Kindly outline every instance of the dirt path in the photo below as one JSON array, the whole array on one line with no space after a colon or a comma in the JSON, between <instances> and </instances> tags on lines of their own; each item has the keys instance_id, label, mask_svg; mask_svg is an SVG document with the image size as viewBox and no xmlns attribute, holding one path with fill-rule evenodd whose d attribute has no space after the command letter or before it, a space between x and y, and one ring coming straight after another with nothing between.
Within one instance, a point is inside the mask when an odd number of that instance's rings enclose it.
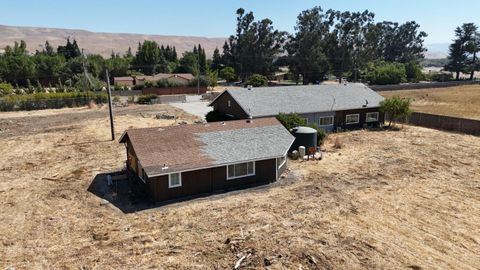
<instances>
[{"instance_id":1,"label":"dirt path","mask_svg":"<svg viewBox=\"0 0 480 270\"><path fill-rule=\"evenodd\" d=\"M127 214L87 190L97 174L122 168L125 160L124 146L109 140L108 118L104 117L105 108L95 112L67 112L33 120L20 117L15 119L27 127L18 131L10 129L9 136L0 136L0 221L0 268L15 267L19 269L133 269L159 268L164 269L230 269L240 257L246 256L242 268L300 269L479 269L480 254L480 138L408 126L402 132L358 131L332 135L326 146L328 151L323 162L291 162L293 178L283 179L275 185L204 198ZM160 111L177 114L184 121L191 122L197 119L165 104L154 107L145 106L126 108L116 116L117 136L126 128L175 124L173 120L154 119L154 113ZM338 137L344 145L341 149L333 149L333 141ZM59 129L48 132L49 127Z\"/></svg>"}]
</instances>

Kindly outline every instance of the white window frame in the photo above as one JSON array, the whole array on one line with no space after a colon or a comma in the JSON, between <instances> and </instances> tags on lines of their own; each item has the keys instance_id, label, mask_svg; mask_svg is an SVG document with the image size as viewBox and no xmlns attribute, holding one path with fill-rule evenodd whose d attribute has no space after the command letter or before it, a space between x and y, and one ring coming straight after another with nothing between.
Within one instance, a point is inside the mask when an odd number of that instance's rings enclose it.
<instances>
[{"instance_id":1,"label":"white window frame","mask_svg":"<svg viewBox=\"0 0 480 270\"><path fill-rule=\"evenodd\" d=\"M287 160L286 154L285 156L278 157L277 160L277 169L279 169L286 164ZM283 159L283 162L280 164L278 164L279 159Z\"/></svg>"},{"instance_id":2,"label":"white window frame","mask_svg":"<svg viewBox=\"0 0 480 270\"><path fill-rule=\"evenodd\" d=\"M345 122L347 125L352 124L358 124L360 121L360 114L347 114L345 117ZM349 116L355 116L357 117L357 121L355 122L348 122L347 120Z\"/></svg>"},{"instance_id":3,"label":"white window frame","mask_svg":"<svg viewBox=\"0 0 480 270\"><path fill-rule=\"evenodd\" d=\"M230 107L231 107L231 100L227 100L227 106Z\"/></svg>"},{"instance_id":4,"label":"white window frame","mask_svg":"<svg viewBox=\"0 0 480 270\"><path fill-rule=\"evenodd\" d=\"M172 173L168 174L168 180L169 188L174 188L183 186L182 185L182 173L178 172L179 173ZM179 176L179 183L175 185L172 185L171 180L171 176L175 174L178 174Z\"/></svg>"},{"instance_id":5,"label":"white window frame","mask_svg":"<svg viewBox=\"0 0 480 270\"><path fill-rule=\"evenodd\" d=\"M366 115L366 122L378 122L379 120L379 112L367 112ZM374 120L369 120L368 114L369 116L369 114L373 114L376 115L376 119Z\"/></svg>"},{"instance_id":6,"label":"white window frame","mask_svg":"<svg viewBox=\"0 0 480 270\"><path fill-rule=\"evenodd\" d=\"M319 127L332 126L333 126L334 122L334 116L321 116L318 121ZM330 118L331 120L331 124L325 125L321 125L321 121L320 120L324 118Z\"/></svg>"},{"instance_id":7,"label":"white window frame","mask_svg":"<svg viewBox=\"0 0 480 270\"><path fill-rule=\"evenodd\" d=\"M255 174L256 161L249 161L248 162L244 162L232 164L227 165L226 168L226 176L227 180L235 179L239 178L243 178L256 175ZM234 170L235 169L235 165L245 164L246 163L252 163L253 165L253 173L249 174L248 173L248 164L247 167L247 174L243 175L237 176L236 177L235 172L234 173L235 176L229 177L229 166L234 166Z\"/></svg>"}]
</instances>

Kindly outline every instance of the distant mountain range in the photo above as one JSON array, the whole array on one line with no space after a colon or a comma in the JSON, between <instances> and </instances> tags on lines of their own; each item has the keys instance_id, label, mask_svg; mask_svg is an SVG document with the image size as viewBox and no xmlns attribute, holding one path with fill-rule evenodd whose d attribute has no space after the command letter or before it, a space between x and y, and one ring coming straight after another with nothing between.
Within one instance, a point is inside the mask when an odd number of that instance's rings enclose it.
<instances>
[{"instance_id":1,"label":"distant mountain range","mask_svg":"<svg viewBox=\"0 0 480 270\"><path fill-rule=\"evenodd\" d=\"M425 58L430 59L436 59L445 58L448 56L449 46L451 44L445 43L434 43L432 44L426 44L425 46L428 50L425 54Z\"/></svg>"},{"instance_id":2,"label":"distant mountain range","mask_svg":"<svg viewBox=\"0 0 480 270\"><path fill-rule=\"evenodd\" d=\"M134 52L139 42L146 40L153 40L160 44L166 45L175 46L179 54L188 50L192 50L194 45L201 44L205 49L206 53L210 58L216 46L221 49L226 38L214 38L200 37L180 36L152 35L121 33L110 33L92 32L84 30L78 30L54 28L36 27L24 27L0 25L0 53L6 45L11 45L16 41L24 40L27 44L29 52L42 49L47 39L54 48L60 45L64 45L67 38L76 39L80 47L85 49L86 53L91 53L100 54L104 56L108 56L113 52L123 54L130 46ZM425 54L427 58L445 58L448 53L448 43L437 43L435 44L426 44L425 46L429 51Z\"/></svg>"},{"instance_id":3,"label":"distant mountain range","mask_svg":"<svg viewBox=\"0 0 480 270\"><path fill-rule=\"evenodd\" d=\"M179 54L185 51L193 49L194 45L201 44L205 49L207 56L213 55L213 51L217 47L221 49L226 38L214 38L181 36L152 35L119 33L105 33L66 29L37 27L21 27L0 25L0 52L6 45L11 45L16 41L24 40L27 44L27 49L31 52L42 49L47 39L54 48L60 45L64 45L68 37L76 40L80 48L84 49L86 53L100 54L104 56L110 56L112 50L116 53L123 54L130 46L135 53L139 42L146 40L153 40L160 44L174 46Z\"/></svg>"}]
</instances>

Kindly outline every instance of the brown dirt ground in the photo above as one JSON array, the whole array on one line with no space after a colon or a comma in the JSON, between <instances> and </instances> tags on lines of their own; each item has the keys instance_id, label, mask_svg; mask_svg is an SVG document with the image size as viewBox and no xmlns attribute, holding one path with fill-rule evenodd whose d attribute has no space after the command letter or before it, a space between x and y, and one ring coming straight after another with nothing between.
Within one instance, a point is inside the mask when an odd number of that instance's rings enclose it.
<instances>
[{"instance_id":1,"label":"brown dirt ground","mask_svg":"<svg viewBox=\"0 0 480 270\"><path fill-rule=\"evenodd\" d=\"M0 210L0 268L12 267L23 269L229 269L242 256L247 256L241 268L299 269L480 269L480 138L410 126L400 131L357 131L332 135L325 144L327 152L323 161L292 162L289 175L273 185L188 201L126 214L111 204L87 191L96 174L120 169L125 159L124 146L109 140L107 109L99 108L92 111L87 109L35 112L26 117L10 115L2 120L28 125L35 133L21 127L17 133L11 126L0 134ZM117 136L126 128L175 124L172 120L158 120L153 117L155 110L178 114L180 119L190 122L196 119L167 105L123 107L124 113L116 116ZM333 143L338 138L342 143L342 149L334 149ZM87 118L90 113L99 117Z\"/></svg>"},{"instance_id":2,"label":"brown dirt ground","mask_svg":"<svg viewBox=\"0 0 480 270\"><path fill-rule=\"evenodd\" d=\"M402 97L411 98L412 102L412 109L415 111L436 114L452 116L456 117L476 119L480 120L480 85L470 85L468 86L463 86L443 88L423 89L414 90L386 91L380 92L378 93L385 97L391 97L397 95Z\"/></svg>"}]
</instances>

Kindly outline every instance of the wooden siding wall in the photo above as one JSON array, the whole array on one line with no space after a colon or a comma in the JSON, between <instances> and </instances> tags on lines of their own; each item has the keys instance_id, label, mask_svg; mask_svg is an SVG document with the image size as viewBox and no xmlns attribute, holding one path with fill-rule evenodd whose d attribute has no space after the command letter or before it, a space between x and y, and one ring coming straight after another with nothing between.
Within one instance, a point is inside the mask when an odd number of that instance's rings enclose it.
<instances>
[{"instance_id":1,"label":"wooden siding wall","mask_svg":"<svg viewBox=\"0 0 480 270\"><path fill-rule=\"evenodd\" d=\"M255 170L256 175L247 177L228 180L226 178L226 166L186 172L183 172L181 176L182 180L182 186L174 188L168 188L168 175L149 178L146 182L147 186L147 191L152 201L158 202L176 199L184 197L199 195L224 191L233 190L256 185L267 184L276 180L276 159L256 161Z\"/></svg>"},{"instance_id":2,"label":"wooden siding wall","mask_svg":"<svg viewBox=\"0 0 480 270\"><path fill-rule=\"evenodd\" d=\"M318 126L319 125L320 117L334 116L334 122L331 126L327 126L321 127L327 131L332 131L334 130L335 118L335 112L320 112L318 113L312 113L304 114L300 114L300 116L308 119L308 125L315 124Z\"/></svg>"},{"instance_id":3,"label":"wooden siding wall","mask_svg":"<svg viewBox=\"0 0 480 270\"><path fill-rule=\"evenodd\" d=\"M335 120L334 118L335 127L340 127L343 129L357 129L362 128L364 124L371 126L377 125L384 122L384 114L380 113L379 108L366 108L364 109L349 110L343 111L339 111L335 112ZM346 119L346 115L350 115L348 114L359 114L360 119L358 124L345 124ZM366 113L368 113L369 112L379 112L379 121L377 122L366 122Z\"/></svg>"},{"instance_id":4,"label":"wooden siding wall","mask_svg":"<svg viewBox=\"0 0 480 270\"><path fill-rule=\"evenodd\" d=\"M217 98L212 105L213 105L214 110L216 110L225 114L229 114L234 116L237 119L247 119L248 115L235 100L231 96L228 92L225 92ZM228 100L230 100L232 106L228 107Z\"/></svg>"}]
</instances>

